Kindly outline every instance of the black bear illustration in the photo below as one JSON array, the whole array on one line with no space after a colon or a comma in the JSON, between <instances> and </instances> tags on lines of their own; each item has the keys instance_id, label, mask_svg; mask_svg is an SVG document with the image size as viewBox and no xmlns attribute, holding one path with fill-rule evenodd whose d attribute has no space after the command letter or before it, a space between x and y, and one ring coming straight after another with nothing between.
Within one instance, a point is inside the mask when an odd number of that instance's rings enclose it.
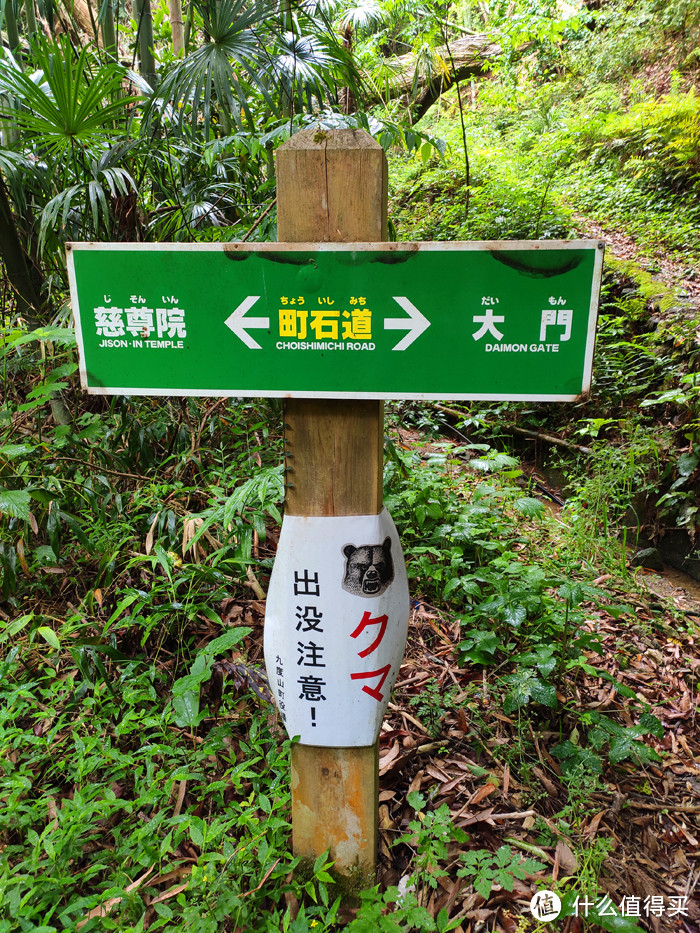
<instances>
[{"instance_id":1,"label":"black bear illustration","mask_svg":"<svg viewBox=\"0 0 700 933\"><path fill-rule=\"evenodd\" d=\"M342 549L346 559L345 573L341 588L352 594L367 597L375 597L381 595L394 580L394 568L391 553L391 539L387 536L383 544L356 546L349 544Z\"/></svg>"}]
</instances>

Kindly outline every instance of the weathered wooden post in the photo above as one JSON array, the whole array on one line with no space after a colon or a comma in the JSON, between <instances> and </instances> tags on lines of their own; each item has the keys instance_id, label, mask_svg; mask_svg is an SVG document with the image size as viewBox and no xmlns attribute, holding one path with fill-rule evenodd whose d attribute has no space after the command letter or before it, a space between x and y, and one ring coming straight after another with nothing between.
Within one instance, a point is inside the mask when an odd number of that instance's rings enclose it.
<instances>
[{"instance_id":1,"label":"weathered wooden post","mask_svg":"<svg viewBox=\"0 0 700 933\"><path fill-rule=\"evenodd\" d=\"M277 151L279 242L345 242L386 241L387 171L386 157L380 145L362 130L321 131L312 128L299 132ZM287 485L285 514L297 516L340 516L380 514L382 506L383 439L383 405L381 401L290 399L285 402L285 426ZM368 747L332 748L298 744L292 748L292 816L294 853L314 858L328 848L341 873L359 868L370 873L376 869L378 786L378 743Z\"/></svg>"}]
</instances>

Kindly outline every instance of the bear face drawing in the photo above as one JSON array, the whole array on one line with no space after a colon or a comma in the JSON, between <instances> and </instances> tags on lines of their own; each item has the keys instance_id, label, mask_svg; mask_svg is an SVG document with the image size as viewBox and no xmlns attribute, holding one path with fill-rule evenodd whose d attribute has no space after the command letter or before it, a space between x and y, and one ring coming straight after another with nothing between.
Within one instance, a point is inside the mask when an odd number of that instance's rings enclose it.
<instances>
[{"instance_id":1,"label":"bear face drawing","mask_svg":"<svg viewBox=\"0 0 700 933\"><path fill-rule=\"evenodd\" d=\"M382 544L357 546L349 544L341 548L346 559L344 577L341 588L352 594L367 597L376 597L384 593L394 579L394 568L391 553L391 539L387 536Z\"/></svg>"}]
</instances>

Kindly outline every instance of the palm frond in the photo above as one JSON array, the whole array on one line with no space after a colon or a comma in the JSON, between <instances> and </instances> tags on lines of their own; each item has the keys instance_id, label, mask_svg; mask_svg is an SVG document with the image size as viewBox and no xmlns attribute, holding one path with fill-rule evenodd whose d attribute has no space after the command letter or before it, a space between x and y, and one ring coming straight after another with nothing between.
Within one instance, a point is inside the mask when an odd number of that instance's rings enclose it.
<instances>
[{"instance_id":1,"label":"palm frond","mask_svg":"<svg viewBox=\"0 0 700 933\"><path fill-rule=\"evenodd\" d=\"M287 102L295 100L298 111L304 109L304 100L314 95L321 100L327 87L327 80L331 59L321 44L314 36L299 36L291 32L286 32L280 36L271 65L274 80L279 89L283 101Z\"/></svg>"},{"instance_id":2,"label":"palm frond","mask_svg":"<svg viewBox=\"0 0 700 933\"><path fill-rule=\"evenodd\" d=\"M352 5L344 9L339 21L340 28L344 30L350 27L354 30L370 30L386 21L386 14L379 0L356 0Z\"/></svg>"},{"instance_id":3,"label":"palm frond","mask_svg":"<svg viewBox=\"0 0 700 933\"><path fill-rule=\"evenodd\" d=\"M0 109L0 117L11 119L22 132L22 140L34 151L41 151L58 166L74 156L75 146L91 155L104 148L114 131L111 124L121 121L128 109L139 97L120 97L125 68L114 63L104 64L96 63L89 47L84 47L76 60L68 42L54 43L44 40L35 44L35 57L40 67L34 75L26 75L10 60L0 60L0 92L4 92Z\"/></svg>"},{"instance_id":4,"label":"palm frond","mask_svg":"<svg viewBox=\"0 0 700 933\"><path fill-rule=\"evenodd\" d=\"M41 188L43 181L43 173L40 166L35 160L0 146L0 172L5 178L14 203L19 210L23 210L26 204L29 191L33 188Z\"/></svg>"},{"instance_id":5,"label":"palm frond","mask_svg":"<svg viewBox=\"0 0 700 933\"><path fill-rule=\"evenodd\" d=\"M195 128L201 116L205 139L210 139L212 122L217 107L224 111L234 125L241 126L241 111L249 114L247 80L272 104L263 79L264 63L260 58L260 42L251 27L264 27L272 6L270 2L258 3L247 9L241 0L223 0L219 3L198 0L198 7L211 40L177 64L161 85L158 98L171 105L174 122L182 127L188 116Z\"/></svg>"},{"instance_id":6,"label":"palm frond","mask_svg":"<svg viewBox=\"0 0 700 933\"><path fill-rule=\"evenodd\" d=\"M342 0L300 0L298 5L300 10L309 17L314 17L331 15L337 11L342 4Z\"/></svg>"}]
</instances>

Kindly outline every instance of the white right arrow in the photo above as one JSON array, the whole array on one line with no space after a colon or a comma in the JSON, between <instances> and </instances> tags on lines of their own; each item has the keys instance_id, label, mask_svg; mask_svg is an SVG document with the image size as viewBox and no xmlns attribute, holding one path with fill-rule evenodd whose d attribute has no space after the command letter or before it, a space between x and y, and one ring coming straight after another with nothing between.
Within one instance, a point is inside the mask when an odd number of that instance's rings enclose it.
<instances>
[{"instance_id":1,"label":"white right arrow","mask_svg":"<svg viewBox=\"0 0 700 933\"><path fill-rule=\"evenodd\" d=\"M394 297L394 299L409 316L409 318L389 318L384 320L384 329L404 329L409 331L392 349L396 351L403 351L415 341L430 325L430 321L405 297Z\"/></svg>"},{"instance_id":2,"label":"white right arrow","mask_svg":"<svg viewBox=\"0 0 700 933\"><path fill-rule=\"evenodd\" d=\"M248 318L243 318L247 311L259 300L260 296L249 296L244 299L230 316L225 320L225 325L251 349L262 349L261 345L256 341L247 333L247 329L268 329L270 325L270 320L268 317Z\"/></svg>"}]
</instances>

